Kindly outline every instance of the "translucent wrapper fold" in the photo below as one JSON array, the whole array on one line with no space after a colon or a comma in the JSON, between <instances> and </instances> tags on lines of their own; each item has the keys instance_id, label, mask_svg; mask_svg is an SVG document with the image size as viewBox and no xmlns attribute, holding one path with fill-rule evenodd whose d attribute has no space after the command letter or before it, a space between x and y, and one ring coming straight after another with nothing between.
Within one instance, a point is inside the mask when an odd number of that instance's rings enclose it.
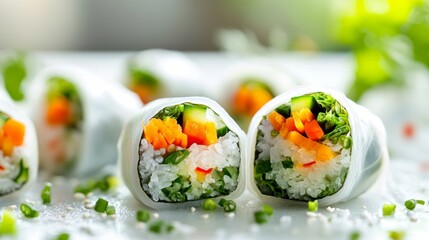
<instances>
[{"instance_id":1,"label":"translucent wrapper fold","mask_svg":"<svg viewBox=\"0 0 429 240\"><path fill-rule=\"evenodd\" d=\"M174 106L183 103L188 103L205 105L218 114L228 128L239 137L240 159L238 182L236 189L227 196L221 196L214 198L217 199L223 197L230 199L237 199L245 189L245 171L244 166L246 139L244 132L240 128L221 106L212 100L204 97L184 97L182 98L168 98L156 100L148 104L139 111L129 122L123 130L118 145L120 170L125 183L135 197L147 206L156 209L173 209L194 206L201 206L201 202L205 199L198 200L186 201L182 203L178 203L156 202L149 197L147 193L143 190L140 182L138 166L139 160L139 147L143 132L143 126L161 110L169 106Z\"/></svg>"},{"instance_id":2,"label":"translucent wrapper fold","mask_svg":"<svg viewBox=\"0 0 429 240\"><path fill-rule=\"evenodd\" d=\"M116 147L122 127L134 111L143 106L137 96L119 84L101 80L90 73L77 68L66 66L56 66L47 68L41 71L34 80L31 90L32 103L31 114L37 128L45 118L43 111L45 100L48 80L54 77L60 77L66 79L75 85L80 96L83 114L82 135L79 152L75 161L70 167L60 172L70 175L82 176L97 171L108 164L115 163L117 158L117 149ZM45 133L38 127L38 135L43 137ZM42 165L48 166L50 164L41 159ZM57 169L53 169L48 167L48 171L57 172Z\"/></svg>"},{"instance_id":3,"label":"translucent wrapper fold","mask_svg":"<svg viewBox=\"0 0 429 240\"><path fill-rule=\"evenodd\" d=\"M174 51L159 49L151 49L149 50L142 51L130 57L128 64L132 64L137 69L148 72L155 76L159 80L161 81L161 97L178 97L198 95L202 93L203 89L203 85L201 81L201 73L197 65L190 60L182 53ZM128 72L126 75L128 79Z\"/></svg>"},{"instance_id":4,"label":"translucent wrapper fold","mask_svg":"<svg viewBox=\"0 0 429 240\"><path fill-rule=\"evenodd\" d=\"M292 97L318 92L329 94L341 104L348 113L352 137L351 159L347 175L342 187L335 194L318 199L320 206L326 206L337 203L347 201L363 193L372 187L383 181L383 177L386 172L389 160L385 128L380 119L365 108L357 104L350 100L343 94L337 91L320 87L301 86L290 90L280 95L269 102L254 116L250 125L248 135L248 144L247 148L248 156L247 161L248 181L247 185L253 193L264 201L271 203L298 203L303 201L297 200L291 200L262 194L257 186L254 178L255 148L259 126L264 116L268 114L279 106L290 101Z\"/></svg>"},{"instance_id":5,"label":"translucent wrapper fold","mask_svg":"<svg viewBox=\"0 0 429 240\"><path fill-rule=\"evenodd\" d=\"M38 155L38 145L35 127L34 127L33 123L27 115L19 109L17 107L12 101L4 90L0 88L0 112L7 114L11 118L25 125L25 132L23 144L19 148L18 152L20 157L23 161L23 166L28 169L28 173L22 174L18 174L25 178L24 183L18 188L2 196L12 196L19 192L20 190L24 189L29 185L36 180L37 177L39 160ZM0 184L3 185L10 184L10 181L0 177ZM13 153L16 154L17 150ZM0 198L2 195L0 192Z\"/></svg>"}]
</instances>

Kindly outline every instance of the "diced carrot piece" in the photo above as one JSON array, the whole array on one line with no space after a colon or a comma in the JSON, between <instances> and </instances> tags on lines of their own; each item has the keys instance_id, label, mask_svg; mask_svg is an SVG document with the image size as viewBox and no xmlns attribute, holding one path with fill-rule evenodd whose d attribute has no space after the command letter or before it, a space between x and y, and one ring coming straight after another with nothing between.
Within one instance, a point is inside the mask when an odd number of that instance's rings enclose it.
<instances>
[{"instance_id":1,"label":"diced carrot piece","mask_svg":"<svg viewBox=\"0 0 429 240\"><path fill-rule=\"evenodd\" d=\"M269 93L266 89L260 88L256 88L258 89L254 89L251 95L250 102L250 106L249 113L250 115L254 115L261 107L273 98L273 97L270 92Z\"/></svg>"},{"instance_id":2,"label":"diced carrot piece","mask_svg":"<svg viewBox=\"0 0 429 240\"><path fill-rule=\"evenodd\" d=\"M217 143L217 135L216 126L214 122L207 121L205 127L205 135L204 144L208 146L212 144Z\"/></svg>"},{"instance_id":3,"label":"diced carrot piece","mask_svg":"<svg viewBox=\"0 0 429 240\"><path fill-rule=\"evenodd\" d=\"M164 123L167 127L172 128L176 128L174 127L178 126L176 119L170 117L166 117L168 118L164 119Z\"/></svg>"},{"instance_id":4,"label":"diced carrot piece","mask_svg":"<svg viewBox=\"0 0 429 240\"><path fill-rule=\"evenodd\" d=\"M305 108L304 108L299 111L299 115L301 122L305 124L306 123L311 121L315 118L313 114L310 110L311 109Z\"/></svg>"},{"instance_id":5,"label":"diced carrot piece","mask_svg":"<svg viewBox=\"0 0 429 240\"><path fill-rule=\"evenodd\" d=\"M301 133L303 133L305 129L304 126L304 125L301 120L298 113L296 112L292 112L292 115L296 129Z\"/></svg>"},{"instance_id":6,"label":"diced carrot piece","mask_svg":"<svg viewBox=\"0 0 429 240\"><path fill-rule=\"evenodd\" d=\"M270 121L273 126L275 130L279 131L280 130L282 125L285 121L286 120L282 115L275 111L271 111L273 112L269 113L267 117L269 121Z\"/></svg>"},{"instance_id":7,"label":"diced carrot piece","mask_svg":"<svg viewBox=\"0 0 429 240\"><path fill-rule=\"evenodd\" d=\"M46 120L49 124L53 125L57 125L68 124L72 119L72 107L70 102L66 99L62 97L53 100L49 103L48 104L46 116Z\"/></svg>"},{"instance_id":8,"label":"diced carrot piece","mask_svg":"<svg viewBox=\"0 0 429 240\"><path fill-rule=\"evenodd\" d=\"M147 103L155 99L155 95L153 93L152 89L144 85L136 85L136 84L132 86L131 85L130 89L139 96L140 100L144 103Z\"/></svg>"},{"instance_id":9,"label":"diced carrot piece","mask_svg":"<svg viewBox=\"0 0 429 240\"><path fill-rule=\"evenodd\" d=\"M13 152L14 148L14 145L12 139L8 137L7 137L3 139L2 149L4 156L11 156Z\"/></svg>"},{"instance_id":10,"label":"diced carrot piece","mask_svg":"<svg viewBox=\"0 0 429 240\"><path fill-rule=\"evenodd\" d=\"M155 139L155 138L158 134L158 127L153 123L152 118L144 127L144 135L146 140L150 143L152 143Z\"/></svg>"},{"instance_id":11,"label":"diced carrot piece","mask_svg":"<svg viewBox=\"0 0 429 240\"><path fill-rule=\"evenodd\" d=\"M313 119L313 120L305 124L305 132L308 138L312 140L317 141L321 139L324 135L324 133L322 129L318 123L317 120Z\"/></svg>"},{"instance_id":12,"label":"diced carrot piece","mask_svg":"<svg viewBox=\"0 0 429 240\"><path fill-rule=\"evenodd\" d=\"M5 137L10 138L15 146L19 146L23 144L25 132L25 125L20 122L13 119L9 119L5 124L3 127L3 133Z\"/></svg>"},{"instance_id":13,"label":"diced carrot piece","mask_svg":"<svg viewBox=\"0 0 429 240\"><path fill-rule=\"evenodd\" d=\"M193 143L200 144L204 144L205 134L205 124L201 124L193 121L188 120L190 121L186 121L183 132L187 135L188 139L188 147L192 145Z\"/></svg>"},{"instance_id":14,"label":"diced carrot piece","mask_svg":"<svg viewBox=\"0 0 429 240\"><path fill-rule=\"evenodd\" d=\"M284 123L283 123L281 128L279 132L281 136L285 139L286 139L289 132L290 131L287 125L287 122L286 122Z\"/></svg>"},{"instance_id":15,"label":"diced carrot piece","mask_svg":"<svg viewBox=\"0 0 429 240\"><path fill-rule=\"evenodd\" d=\"M165 139L162 135L157 135L155 138L154 143L153 141L153 146L155 150L158 150L162 148L167 149L168 147L168 145Z\"/></svg>"},{"instance_id":16,"label":"diced carrot piece","mask_svg":"<svg viewBox=\"0 0 429 240\"><path fill-rule=\"evenodd\" d=\"M0 149L2 145L3 144L4 136L3 130L1 127L0 132Z\"/></svg>"},{"instance_id":17,"label":"diced carrot piece","mask_svg":"<svg viewBox=\"0 0 429 240\"><path fill-rule=\"evenodd\" d=\"M316 152L316 161L324 161L332 159L335 155L335 153L327 146L314 141L307 138L303 136L299 133L295 131L292 131L288 133L287 139L300 147L304 148L308 150L315 150Z\"/></svg>"},{"instance_id":18,"label":"diced carrot piece","mask_svg":"<svg viewBox=\"0 0 429 240\"><path fill-rule=\"evenodd\" d=\"M182 145L179 145L183 148L186 148L188 145L188 136L186 134L182 134L180 140L181 138L181 142L180 144Z\"/></svg>"},{"instance_id":19,"label":"diced carrot piece","mask_svg":"<svg viewBox=\"0 0 429 240\"><path fill-rule=\"evenodd\" d=\"M233 100L233 104L234 110L238 113L246 113L247 110L249 105L249 99L251 95L249 89L243 86L239 87L239 88L234 96Z\"/></svg>"},{"instance_id":20,"label":"diced carrot piece","mask_svg":"<svg viewBox=\"0 0 429 240\"><path fill-rule=\"evenodd\" d=\"M159 129L159 133L163 135L168 144L169 145L173 143L174 143L175 140L173 132L166 126L162 120L158 119L160 121L156 121L156 123Z\"/></svg>"},{"instance_id":21,"label":"diced carrot piece","mask_svg":"<svg viewBox=\"0 0 429 240\"><path fill-rule=\"evenodd\" d=\"M5 169L1 164L0 167L0 171L3 171Z\"/></svg>"},{"instance_id":22,"label":"diced carrot piece","mask_svg":"<svg viewBox=\"0 0 429 240\"><path fill-rule=\"evenodd\" d=\"M300 147L304 148L308 150L317 150L320 144L309 139L303 136L298 132L294 131L290 131L287 137L287 139Z\"/></svg>"},{"instance_id":23,"label":"diced carrot piece","mask_svg":"<svg viewBox=\"0 0 429 240\"><path fill-rule=\"evenodd\" d=\"M288 117L290 118L287 118L285 123L288 130L291 131L298 131L295 126L294 120L293 117Z\"/></svg>"},{"instance_id":24,"label":"diced carrot piece","mask_svg":"<svg viewBox=\"0 0 429 240\"><path fill-rule=\"evenodd\" d=\"M321 145L317 151L316 160L319 161L326 161L331 159L335 157L335 155L329 147L325 145L321 144Z\"/></svg>"}]
</instances>

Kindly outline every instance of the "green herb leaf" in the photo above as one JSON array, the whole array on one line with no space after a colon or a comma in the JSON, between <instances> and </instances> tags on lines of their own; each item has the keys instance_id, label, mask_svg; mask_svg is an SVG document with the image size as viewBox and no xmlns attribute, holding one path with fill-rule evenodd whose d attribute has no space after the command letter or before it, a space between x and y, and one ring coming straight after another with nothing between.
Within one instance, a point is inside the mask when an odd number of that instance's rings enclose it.
<instances>
[{"instance_id":1,"label":"green herb leaf","mask_svg":"<svg viewBox=\"0 0 429 240\"><path fill-rule=\"evenodd\" d=\"M294 164L291 158L292 157L287 156L285 161L284 159L282 162L281 161L283 168L287 169L289 168L293 168Z\"/></svg>"}]
</instances>

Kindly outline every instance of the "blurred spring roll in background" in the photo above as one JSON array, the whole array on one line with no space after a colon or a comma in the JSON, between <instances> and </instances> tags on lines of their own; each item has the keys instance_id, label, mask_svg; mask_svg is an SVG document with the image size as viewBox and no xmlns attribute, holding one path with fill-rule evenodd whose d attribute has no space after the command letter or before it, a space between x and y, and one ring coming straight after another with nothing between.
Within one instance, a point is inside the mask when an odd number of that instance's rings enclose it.
<instances>
[{"instance_id":1,"label":"blurred spring roll in background","mask_svg":"<svg viewBox=\"0 0 429 240\"><path fill-rule=\"evenodd\" d=\"M119 144L120 164L123 177L126 184L136 198L146 205L153 208L174 208L202 204L198 200L215 197L226 196L233 198L237 197L244 191L244 170L242 165L244 157L245 134L219 105L210 99L199 97L181 98L161 99L152 102L143 108L129 123L123 131Z\"/></svg>"},{"instance_id":2,"label":"blurred spring roll in background","mask_svg":"<svg viewBox=\"0 0 429 240\"><path fill-rule=\"evenodd\" d=\"M295 81L278 67L269 62L261 60L255 60L235 65L228 70L224 77L223 84L220 88L221 92L217 93L220 97L222 105L226 108L231 115L243 129L247 129L250 122L255 113L266 103L276 96L291 88L296 85Z\"/></svg>"},{"instance_id":3,"label":"blurred spring roll in background","mask_svg":"<svg viewBox=\"0 0 429 240\"><path fill-rule=\"evenodd\" d=\"M200 72L196 65L192 62L183 54L179 52L157 49L153 49L140 52L130 58L127 64L127 72L125 80L125 85L137 94L143 103L147 103L158 98L165 97L175 97L201 95L202 91L201 76Z\"/></svg>"},{"instance_id":4,"label":"blurred spring roll in background","mask_svg":"<svg viewBox=\"0 0 429 240\"><path fill-rule=\"evenodd\" d=\"M291 90L279 96L268 103L258 112L252 121L249 131L249 167L251 174L251 186L254 193L268 201L274 201L280 199L285 199L305 201L318 199L321 205L327 205L345 201L361 194L374 184L381 174L388 160L385 129L379 118L374 115L364 108L347 99L343 94L327 89L301 87Z\"/></svg>"},{"instance_id":5,"label":"blurred spring roll in background","mask_svg":"<svg viewBox=\"0 0 429 240\"><path fill-rule=\"evenodd\" d=\"M16 191L20 189L28 183L36 179L38 168L38 157L37 140L35 130L33 124L27 116L18 110L16 106L3 90L0 90L0 197Z\"/></svg>"},{"instance_id":6,"label":"blurred spring roll in background","mask_svg":"<svg viewBox=\"0 0 429 240\"><path fill-rule=\"evenodd\" d=\"M51 67L40 72L36 78L32 90L34 94L32 114L38 132L40 147L40 157L42 167L52 173L57 174L85 175L101 168L108 164L114 163L117 157L116 145L120 134L121 129L130 114L141 107L141 103L136 95L119 85L101 80L90 74L79 69L67 67Z\"/></svg>"}]
</instances>

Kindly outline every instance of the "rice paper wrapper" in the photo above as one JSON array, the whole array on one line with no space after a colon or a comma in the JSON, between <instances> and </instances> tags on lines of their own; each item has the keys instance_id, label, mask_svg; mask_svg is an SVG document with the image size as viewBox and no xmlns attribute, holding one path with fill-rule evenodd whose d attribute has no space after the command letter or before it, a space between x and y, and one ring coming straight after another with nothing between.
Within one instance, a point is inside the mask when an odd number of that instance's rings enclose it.
<instances>
[{"instance_id":1,"label":"rice paper wrapper","mask_svg":"<svg viewBox=\"0 0 429 240\"><path fill-rule=\"evenodd\" d=\"M162 97L179 97L199 95L203 93L203 84L201 80L201 73L197 65L190 60L182 53L174 51L159 49L151 49L149 50L142 51L131 57L128 63L133 65L138 69L151 73L161 81L161 87ZM125 81L129 81L128 78L129 77L128 72L125 75ZM125 69L128 71L128 67Z\"/></svg>"},{"instance_id":2,"label":"rice paper wrapper","mask_svg":"<svg viewBox=\"0 0 429 240\"><path fill-rule=\"evenodd\" d=\"M222 107L214 101L210 99L202 97L184 97L180 98L166 98L156 100L144 106L130 121L123 130L118 144L120 172L125 183L135 197L147 206L156 209L174 209L195 206L200 206L205 199L188 201L181 203L156 202L150 198L146 192L141 187L138 169L139 158L139 149L143 131L143 126L161 110L168 106L172 106L184 103L188 103L199 104L207 106L217 114L218 114L228 128L237 135L239 139L240 159L239 171L237 188L227 196L221 196L213 198L218 199L224 197L231 199L235 199L239 197L245 189L245 168L244 163L245 155L246 137L244 132L240 128Z\"/></svg>"},{"instance_id":3,"label":"rice paper wrapper","mask_svg":"<svg viewBox=\"0 0 429 240\"><path fill-rule=\"evenodd\" d=\"M340 103L348 113L352 139L352 143L350 164L347 176L341 188L335 194L318 199L319 206L326 206L347 201L358 196L368 190L383 190L389 159L387 144L385 127L380 119L365 108L355 103L349 99L342 93L328 88L313 86L300 86L284 93L275 98L262 107L253 118L249 128L248 137L248 144L247 148L248 156L247 162L248 180L247 186L249 186L251 192L263 200L274 204L297 203L307 203L305 201L285 199L263 194L261 192L257 186L254 179L254 169L256 140L258 132L258 127L264 117L279 106L290 101L292 97L318 92L322 92L330 95Z\"/></svg>"},{"instance_id":4,"label":"rice paper wrapper","mask_svg":"<svg viewBox=\"0 0 429 240\"><path fill-rule=\"evenodd\" d=\"M8 115L13 119L19 121L25 125L25 133L23 145L19 147L20 151L19 152L26 164L29 170L28 179L21 188L3 196L4 197L13 197L17 193L26 188L33 182L36 180L38 172L38 166L39 162L38 153L38 144L35 127L30 119L24 112L17 108L16 104L11 100L8 94L2 89L0 89L0 111ZM1 178L0 178L0 184L9 184Z\"/></svg>"},{"instance_id":5,"label":"rice paper wrapper","mask_svg":"<svg viewBox=\"0 0 429 240\"><path fill-rule=\"evenodd\" d=\"M37 127L41 121L45 121L43 111L42 111L47 89L47 81L53 77L61 77L69 81L75 85L79 93L83 110L83 121L81 146L77 158L70 169L66 169L65 175L83 176L96 171L109 164L115 163L117 158L117 150L116 146L122 128L135 111L141 108L142 104L136 95L121 85L99 79L94 75L81 69L68 66L56 66L44 69L36 76L32 89L32 110L31 115ZM43 136L44 132L39 132L39 136ZM56 169L50 169L50 171L56 172Z\"/></svg>"}]
</instances>

